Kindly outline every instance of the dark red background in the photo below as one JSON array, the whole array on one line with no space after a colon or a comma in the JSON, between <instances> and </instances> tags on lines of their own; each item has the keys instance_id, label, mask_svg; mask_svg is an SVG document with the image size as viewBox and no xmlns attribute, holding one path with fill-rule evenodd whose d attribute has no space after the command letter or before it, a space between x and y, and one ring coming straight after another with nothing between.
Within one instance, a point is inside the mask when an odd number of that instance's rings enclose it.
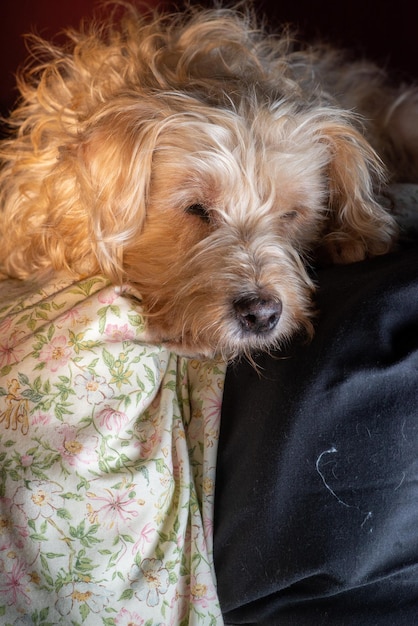
<instances>
[{"instance_id":1,"label":"dark red background","mask_svg":"<svg viewBox=\"0 0 418 626\"><path fill-rule=\"evenodd\" d=\"M418 78L418 4L412 0L398 0L398 2L365 0L326 0L321 1L299 0L263 0L254 3L258 12L267 16L271 25L289 22L297 26L300 32L310 39L319 37L342 46L351 48L392 68L403 76ZM51 37L68 25L77 25L82 17L92 15L95 0L3 0L0 12L0 111L5 114L15 98L13 74L17 66L26 56L23 34L34 30L45 37ZM149 4L161 4L161 0L150 0Z\"/></svg>"}]
</instances>

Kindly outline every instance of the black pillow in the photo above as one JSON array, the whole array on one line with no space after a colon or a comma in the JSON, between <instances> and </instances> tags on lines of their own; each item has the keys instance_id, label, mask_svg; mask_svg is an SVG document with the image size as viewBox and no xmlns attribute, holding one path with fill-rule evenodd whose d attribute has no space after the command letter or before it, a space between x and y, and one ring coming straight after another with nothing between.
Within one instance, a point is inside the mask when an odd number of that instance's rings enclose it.
<instances>
[{"instance_id":1,"label":"black pillow","mask_svg":"<svg viewBox=\"0 0 418 626\"><path fill-rule=\"evenodd\" d=\"M315 338L308 344L295 340L288 350L258 357L259 373L246 361L231 366L227 372L219 444L215 512L215 561L220 599L227 624L288 625L411 626L418 622L418 244L412 243L393 254L351 265L328 268L318 272L318 313Z\"/></svg>"}]
</instances>

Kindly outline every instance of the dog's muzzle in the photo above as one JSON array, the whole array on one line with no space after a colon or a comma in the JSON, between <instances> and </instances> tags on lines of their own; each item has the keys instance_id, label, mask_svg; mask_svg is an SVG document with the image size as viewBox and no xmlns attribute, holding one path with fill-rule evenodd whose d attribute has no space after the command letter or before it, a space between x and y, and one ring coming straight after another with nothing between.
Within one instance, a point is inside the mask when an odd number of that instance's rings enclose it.
<instances>
[{"instance_id":1,"label":"dog's muzzle","mask_svg":"<svg viewBox=\"0 0 418 626\"><path fill-rule=\"evenodd\" d=\"M264 334L270 332L277 326L282 310L282 305L281 301L258 298L244 298L234 302L234 307L239 324L244 332L254 334Z\"/></svg>"}]
</instances>

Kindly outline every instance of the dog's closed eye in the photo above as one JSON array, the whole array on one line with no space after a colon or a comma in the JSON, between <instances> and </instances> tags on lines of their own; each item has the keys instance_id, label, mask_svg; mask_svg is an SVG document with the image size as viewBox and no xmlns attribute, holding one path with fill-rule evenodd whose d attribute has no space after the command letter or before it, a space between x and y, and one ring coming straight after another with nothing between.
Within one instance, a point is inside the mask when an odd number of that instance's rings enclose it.
<instances>
[{"instance_id":1,"label":"dog's closed eye","mask_svg":"<svg viewBox=\"0 0 418 626\"><path fill-rule=\"evenodd\" d=\"M199 217L202 220L208 224L211 220L210 214L206 206L200 203L196 203L187 207L185 210L186 213L192 215Z\"/></svg>"},{"instance_id":2,"label":"dog's closed eye","mask_svg":"<svg viewBox=\"0 0 418 626\"><path fill-rule=\"evenodd\" d=\"M289 221L289 222L294 220L298 216L298 212L295 210L290 210L292 211L288 211L280 215L280 217L282 220Z\"/></svg>"}]
</instances>

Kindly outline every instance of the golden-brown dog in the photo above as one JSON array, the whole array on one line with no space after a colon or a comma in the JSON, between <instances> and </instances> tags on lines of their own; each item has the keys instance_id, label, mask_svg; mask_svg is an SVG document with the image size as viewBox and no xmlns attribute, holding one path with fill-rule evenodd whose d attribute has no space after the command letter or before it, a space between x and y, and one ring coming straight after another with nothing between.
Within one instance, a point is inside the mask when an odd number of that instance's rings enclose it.
<instances>
[{"instance_id":1,"label":"golden-brown dog","mask_svg":"<svg viewBox=\"0 0 418 626\"><path fill-rule=\"evenodd\" d=\"M249 16L229 9L189 10L176 16L143 16L131 5L116 8L113 15L78 32L69 31L67 45L58 48L36 39L35 62L18 78L22 101L9 120L15 133L1 144L0 268L4 275L37 282L46 280L54 273L69 272L76 277L102 273L120 286L128 285L140 295L152 341L164 342L185 354L232 356L274 346L300 328L310 329L312 283L306 270L306 261L316 252L334 262L351 262L389 251L397 231L393 218L380 206L377 198L385 179L379 153L394 180L418 178L417 90L390 88L382 71L367 63L347 63L341 55L327 49L295 48L287 34L273 37L256 28Z\"/></svg>"}]
</instances>

